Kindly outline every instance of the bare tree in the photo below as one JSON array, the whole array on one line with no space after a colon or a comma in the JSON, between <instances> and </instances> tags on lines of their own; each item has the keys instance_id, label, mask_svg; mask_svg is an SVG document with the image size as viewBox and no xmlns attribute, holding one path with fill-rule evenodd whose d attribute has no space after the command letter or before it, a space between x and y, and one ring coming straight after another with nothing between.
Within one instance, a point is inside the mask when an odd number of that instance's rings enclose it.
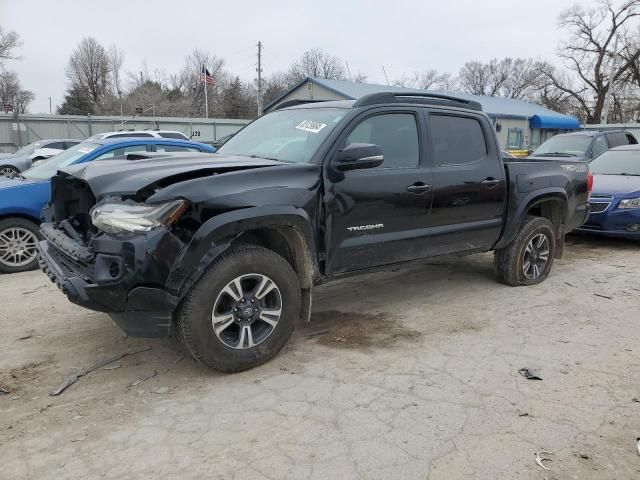
<instances>
[{"instance_id":1,"label":"bare tree","mask_svg":"<svg viewBox=\"0 0 640 480\"><path fill-rule=\"evenodd\" d=\"M300 59L292 63L289 70L290 77L295 81L299 81L306 77L314 77L326 79L333 79L340 80L345 79L345 70L343 66L343 62L337 57L329 55L320 49L315 48L305 52Z\"/></svg>"},{"instance_id":2,"label":"bare tree","mask_svg":"<svg viewBox=\"0 0 640 480\"><path fill-rule=\"evenodd\" d=\"M11 104L14 109L14 113L25 113L29 104L35 98L34 94L30 91L23 89L21 85L18 77L15 72L2 71L0 74L0 105Z\"/></svg>"},{"instance_id":3,"label":"bare tree","mask_svg":"<svg viewBox=\"0 0 640 480\"><path fill-rule=\"evenodd\" d=\"M22 44L17 33L13 31L4 31L0 25L0 65L3 60L12 59L18 59L19 57L15 55L14 51L22 45Z\"/></svg>"},{"instance_id":4,"label":"bare tree","mask_svg":"<svg viewBox=\"0 0 640 480\"><path fill-rule=\"evenodd\" d=\"M109 91L110 85L110 64L109 57L105 48L101 45L92 37L87 37L81 40L77 48L73 51L66 69L66 74L72 85L84 90L93 102L98 103L102 100Z\"/></svg>"},{"instance_id":5,"label":"bare tree","mask_svg":"<svg viewBox=\"0 0 640 480\"><path fill-rule=\"evenodd\" d=\"M577 4L562 13L559 18L559 27L571 32L570 38L561 44L557 54L564 62L568 69L574 73L575 80L548 66L543 69L548 85L571 96L585 113L587 123L599 122L601 117L607 91L614 86L609 85L610 60L614 55L613 51L616 37L623 41L623 45L618 49L622 51L622 60L616 65L613 75L613 84L627 77L630 70L640 57L637 39L637 27L631 33L627 28L633 19L639 15L640 0L624 0L619 6L615 6L613 0L599 0L597 8L587 9Z\"/></svg>"},{"instance_id":6,"label":"bare tree","mask_svg":"<svg viewBox=\"0 0 640 480\"><path fill-rule=\"evenodd\" d=\"M108 52L110 76L113 92L119 96L121 96L123 92L122 87L122 68L124 63L125 55L123 50L119 48L113 43L109 48Z\"/></svg>"},{"instance_id":7,"label":"bare tree","mask_svg":"<svg viewBox=\"0 0 640 480\"><path fill-rule=\"evenodd\" d=\"M448 73L440 73L434 69L430 69L422 72L417 71L410 75L403 74L400 78L394 81L393 85L426 90L439 90L447 92L455 90L457 80Z\"/></svg>"}]
</instances>

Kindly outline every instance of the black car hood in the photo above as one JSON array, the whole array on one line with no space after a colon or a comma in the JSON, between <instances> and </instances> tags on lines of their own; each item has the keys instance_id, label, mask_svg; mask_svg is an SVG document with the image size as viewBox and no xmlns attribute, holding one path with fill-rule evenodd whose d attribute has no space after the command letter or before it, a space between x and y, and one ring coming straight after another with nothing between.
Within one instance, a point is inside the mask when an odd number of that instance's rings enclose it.
<instances>
[{"instance_id":1,"label":"black car hood","mask_svg":"<svg viewBox=\"0 0 640 480\"><path fill-rule=\"evenodd\" d=\"M196 178L243 170L279 166L287 163L277 161L237 156L213 154L214 155L177 155L169 157L161 157L130 160L100 160L75 166L66 167L62 172L71 175L88 183L97 200L105 195L117 194L123 196L132 195L145 188L155 188L160 189L172 184Z\"/></svg>"}]
</instances>

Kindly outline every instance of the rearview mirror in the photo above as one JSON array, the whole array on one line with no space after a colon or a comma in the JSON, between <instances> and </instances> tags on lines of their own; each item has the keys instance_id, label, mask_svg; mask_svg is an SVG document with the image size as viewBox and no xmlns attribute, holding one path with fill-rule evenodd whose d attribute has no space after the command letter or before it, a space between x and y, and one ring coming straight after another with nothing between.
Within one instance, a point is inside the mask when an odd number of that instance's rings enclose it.
<instances>
[{"instance_id":1,"label":"rearview mirror","mask_svg":"<svg viewBox=\"0 0 640 480\"><path fill-rule=\"evenodd\" d=\"M374 144L358 143L353 143L342 149L338 153L335 164L336 168L343 171L349 170L375 168L381 165L384 160L383 152L380 146Z\"/></svg>"}]
</instances>

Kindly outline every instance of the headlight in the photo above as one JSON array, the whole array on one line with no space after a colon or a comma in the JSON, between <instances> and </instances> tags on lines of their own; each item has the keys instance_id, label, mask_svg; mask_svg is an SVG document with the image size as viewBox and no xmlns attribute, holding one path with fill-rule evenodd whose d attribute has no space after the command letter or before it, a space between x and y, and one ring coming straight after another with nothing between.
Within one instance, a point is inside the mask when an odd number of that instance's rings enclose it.
<instances>
[{"instance_id":1,"label":"headlight","mask_svg":"<svg viewBox=\"0 0 640 480\"><path fill-rule=\"evenodd\" d=\"M90 214L93 225L101 231L114 234L130 232L135 233L147 232L162 226L168 226L176 222L186 209L188 203L184 200L177 200L159 204L129 203L121 203L109 202L97 205L91 209Z\"/></svg>"},{"instance_id":2,"label":"headlight","mask_svg":"<svg viewBox=\"0 0 640 480\"><path fill-rule=\"evenodd\" d=\"M619 202L618 208L621 209L631 209L640 208L640 198L636 198L632 199L624 199Z\"/></svg>"}]
</instances>

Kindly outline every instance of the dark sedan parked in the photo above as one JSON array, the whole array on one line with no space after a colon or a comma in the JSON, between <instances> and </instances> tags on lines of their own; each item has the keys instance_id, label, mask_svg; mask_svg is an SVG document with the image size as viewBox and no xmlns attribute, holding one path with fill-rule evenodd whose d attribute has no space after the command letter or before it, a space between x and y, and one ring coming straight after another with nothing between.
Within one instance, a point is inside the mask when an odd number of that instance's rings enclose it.
<instances>
[{"instance_id":1,"label":"dark sedan parked","mask_svg":"<svg viewBox=\"0 0 640 480\"><path fill-rule=\"evenodd\" d=\"M590 215L580 231L610 236L640 239L640 145L628 145L612 149L603 153L591 162L589 166L594 178L593 188L590 198Z\"/></svg>"}]
</instances>

